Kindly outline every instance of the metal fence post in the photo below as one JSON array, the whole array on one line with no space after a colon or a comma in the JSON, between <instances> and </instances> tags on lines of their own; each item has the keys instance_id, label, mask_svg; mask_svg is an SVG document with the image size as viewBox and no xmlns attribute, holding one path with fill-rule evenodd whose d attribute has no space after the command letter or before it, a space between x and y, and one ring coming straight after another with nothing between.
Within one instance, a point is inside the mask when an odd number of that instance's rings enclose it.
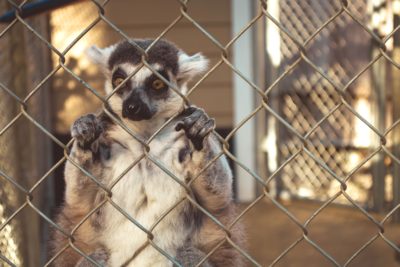
<instances>
[{"instance_id":1,"label":"metal fence post","mask_svg":"<svg viewBox=\"0 0 400 267\"><path fill-rule=\"evenodd\" d=\"M386 93L385 93L387 86L386 79L386 61L380 60L373 65L371 75L372 91L373 95L371 103L377 129L383 133L385 129L386 99ZM372 192L373 200L373 209L378 212L383 210L385 193L385 184L386 168L384 164L384 155L380 153L373 158L372 172L373 182ZM374 136L373 149L381 144L379 136ZM379 48L374 46L372 49L372 58L379 53Z\"/></svg>"},{"instance_id":2,"label":"metal fence post","mask_svg":"<svg viewBox=\"0 0 400 267\"><path fill-rule=\"evenodd\" d=\"M393 109L392 114L394 122L400 119L400 107L397 103L400 99L400 78L399 69L392 65L392 76L391 83L392 89ZM400 204L400 166L394 162L393 165L393 183L392 187L393 193L393 202L392 207L395 207ZM400 127L398 126L393 129L393 154L398 158L400 158ZM393 40L393 58L395 62L400 62L400 32L398 31L394 33ZM400 9L394 11L394 25L400 25ZM400 210L397 210L393 215L393 220L400 223ZM395 0L393 4L397 4L398 7L400 7L400 0Z\"/></svg>"},{"instance_id":3,"label":"metal fence post","mask_svg":"<svg viewBox=\"0 0 400 267\"><path fill-rule=\"evenodd\" d=\"M266 86L266 42L265 38L266 30L266 23L265 19L261 19L255 25L254 48L253 58L255 70L255 80L257 85L261 88L265 88ZM267 155L262 146L264 139L266 136L268 113L264 112L260 112L256 119L255 133L256 137L256 168L262 177L269 175ZM260 105L265 99L256 98L256 105ZM262 192L262 188L258 187L257 189L257 193ZM260 11L261 7L257 7L258 11Z\"/></svg>"},{"instance_id":4,"label":"metal fence post","mask_svg":"<svg viewBox=\"0 0 400 267\"><path fill-rule=\"evenodd\" d=\"M250 120L237 132L234 140L235 144L235 148L238 160L254 171L256 162L255 152L255 124L254 120ZM234 124L236 125L255 109L255 97L252 89L239 75L234 75L233 79L234 93ZM234 66L242 72L248 79L253 80L254 71L253 52L253 30L250 28L246 34L239 39L233 46L233 58ZM250 21L253 16L253 3L250 1L232 0L232 26L233 36L237 35L244 26ZM237 166L236 171L237 199L241 202L251 201L255 198L256 188L255 180L245 171Z\"/></svg>"}]
</instances>

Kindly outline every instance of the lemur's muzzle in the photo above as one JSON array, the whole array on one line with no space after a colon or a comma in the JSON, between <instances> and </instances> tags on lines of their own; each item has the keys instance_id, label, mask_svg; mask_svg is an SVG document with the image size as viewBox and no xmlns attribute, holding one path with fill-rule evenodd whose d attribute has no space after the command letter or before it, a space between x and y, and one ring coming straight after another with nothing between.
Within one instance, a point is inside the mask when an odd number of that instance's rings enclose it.
<instances>
[{"instance_id":1,"label":"lemur's muzzle","mask_svg":"<svg viewBox=\"0 0 400 267\"><path fill-rule=\"evenodd\" d=\"M153 113L147 104L143 101L142 100L138 94L132 94L123 102L122 117L127 118L135 121L146 120L150 119L154 114Z\"/></svg>"}]
</instances>

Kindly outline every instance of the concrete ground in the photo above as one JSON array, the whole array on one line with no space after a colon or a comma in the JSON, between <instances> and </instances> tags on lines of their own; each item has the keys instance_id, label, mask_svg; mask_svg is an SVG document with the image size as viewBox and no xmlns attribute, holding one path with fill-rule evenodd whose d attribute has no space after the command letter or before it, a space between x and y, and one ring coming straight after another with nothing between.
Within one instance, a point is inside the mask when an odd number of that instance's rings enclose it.
<instances>
[{"instance_id":1,"label":"concrete ground","mask_svg":"<svg viewBox=\"0 0 400 267\"><path fill-rule=\"evenodd\" d=\"M330 205L315 218L308 227L310 239L320 246L336 260L340 265L344 265L348 259L379 231L377 227L356 209L335 205ZM289 219L287 215L277 208L270 202L262 200L247 213L243 219L248 232L248 253L263 266L268 266L288 247L302 235L301 229ZM394 250L379 237L352 261L348 266L376 267L400 267L400 262L396 261ZM313 247L307 241L303 240L275 265L285 267L295 266L300 267L313 267L334 266ZM303 223L323 204L321 203L297 202L283 204ZM400 224L385 223L385 236L396 243L400 243ZM376 214L372 215L377 219L383 219Z\"/></svg>"}]
</instances>

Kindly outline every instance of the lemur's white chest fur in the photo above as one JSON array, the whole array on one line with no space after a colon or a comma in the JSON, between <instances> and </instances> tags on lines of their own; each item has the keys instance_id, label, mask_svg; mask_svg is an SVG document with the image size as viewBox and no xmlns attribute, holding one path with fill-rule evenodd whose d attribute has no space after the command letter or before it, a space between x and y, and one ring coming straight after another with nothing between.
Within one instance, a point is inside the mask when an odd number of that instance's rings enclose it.
<instances>
[{"instance_id":1,"label":"lemur's white chest fur","mask_svg":"<svg viewBox=\"0 0 400 267\"><path fill-rule=\"evenodd\" d=\"M184 195L185 189L159 167L148 159L143 158L112 188L112 201L145 228L152 231L154 238L153 242L170 255L175 255L177 249L183 245L189 233L188 229L182 226L183 221L182 210L182 205L177 207L155 226L158 219ZM147 241L147 234L118 211L112 204L108 204L104 211L105 228L102 234L102 242L110 251L110 266L120 266L128 261ZM185 136L171 128L160 133L150 144L150 154L178 178L184 181L184 174L182 165L179 161L179 152L189 143L184 141ZM128 168L134 162L140 158L144 150L142 145L123 131L115 131L110 133L110 137L118 141L111 147L111 157L106 166L110 183L119 177L122 172ZM149 244L126 266L172 266L171 262ZM183 229L178 231L175 229Z\"/></svg>"}]
</instances>

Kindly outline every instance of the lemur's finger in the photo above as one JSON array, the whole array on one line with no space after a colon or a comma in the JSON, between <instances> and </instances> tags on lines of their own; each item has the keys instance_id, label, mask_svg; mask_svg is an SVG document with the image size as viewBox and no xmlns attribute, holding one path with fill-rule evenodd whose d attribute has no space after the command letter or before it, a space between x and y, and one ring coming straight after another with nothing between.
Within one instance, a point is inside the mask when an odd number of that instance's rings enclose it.
<instances>
[{"instance_id":1,"label":"lemur's finger","mask_svg":"<svg viewBox=\"0 0 400 267\"><path fill-rule=\"evenodd\" d=\"M187 116L180 121L175 128L178 131L182 129L183 129L186 131L190 129L196 121L200 118L203 113L203 111L199 109L194 109L196 110L191 110L191 114L188 116Z\"/></svg>"},{"instance_id":2,"label":"lemur's finger","mask_svg":"<svg viewBox=\"0 0 400 267\"><path fill-rule=\"evenodd\" d=\"M203 139L214 130L215 126L215 120L213 119L209 119L204 125L202 129L199 131L198 135Z\"/></svg>"},{"instance_id":3,"label":"lemur's finger","mask_svg":"<svg viewBox=\"0 0 400 267\"><path fill-rule=\"evenodd\" d=\"M196 150L200 150L199 151L203 149L204 141L205 137L214 129L215 122L214 119L210 119L206 114L202 114L204 115L199 119L196 122L187 132L188 137L192 142Z\"/></svg>"},{"instance_id":4,"label":"lemur's finger","mask_svg":"<svg viewBox=\"0 0 400 267\"><path fill-rule=\"evenodd\" d=\"M189 107L182 112L181 115L182 116L185 118L189 116L197 110L199 110L195 107L191 106ZM175 128L176 131L180 131L180 130L184 129L184 124L183 120L179 122L178 122Z\"/></svg>"},{"instance_id":5,"label":"lemur's finger","mask_svg":"<svg viewBox=\"0 0 400 267\"><path fill-rule=\"evenodd\" d=\"M175 127L175 130L178 131L179 131L183 129L183 122L178 122Z\"/></svg>"},{"instance_id":6,"label":"lemur's finger","mask_svg":"<svg viewBox=\"0 0 400 267\"><path fill-rule=\"evenodd\" d=\"M204 145L204 141L206 136L214 129L215 122L214 119L208 119L208 117L205 117L207 120L201 124L201 127L197 128L196 127L192 127L192 130L197 132L193 133L190 134L194 135L190 138L195 148L195 149L199 151L203 149Z\"/></svg>"}]
</instances>

